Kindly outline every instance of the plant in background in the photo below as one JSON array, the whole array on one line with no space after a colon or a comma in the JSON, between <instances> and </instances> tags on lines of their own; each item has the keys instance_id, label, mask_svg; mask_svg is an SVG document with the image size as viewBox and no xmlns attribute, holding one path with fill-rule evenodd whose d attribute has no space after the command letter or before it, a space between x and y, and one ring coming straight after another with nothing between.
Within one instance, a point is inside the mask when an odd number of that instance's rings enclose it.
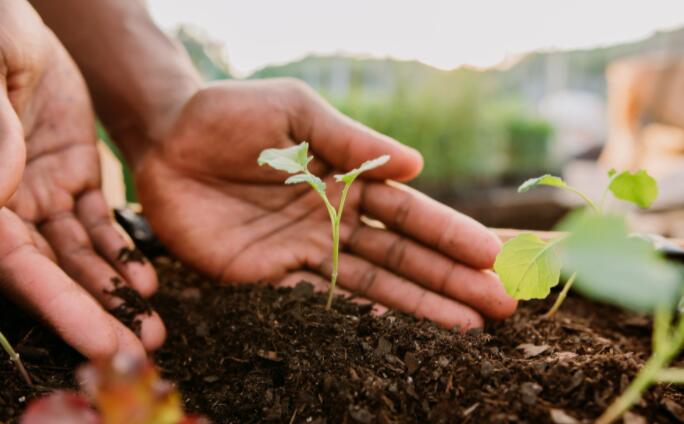
<instances>
[{"instance_id":1,"label":"plant in background","mask_svg":"<svg viewBox=\"0 0 684 424\"><path fill-rule=\"evenodd\" d=\"M285 180L285 184L308 183L321 197L328 212L332 228L332 239L333 243L331 280L325 309L330 309L332 303L334 290L338 273L339 248L340 236L340 225L345 202L352 184L360 174L385 164L389 159L389 155L383 155L377 158L365 162L358 167L344 174L334 175L335 181L344 183L337 209L330 203L326 193L326 184L318 177L309 172L308 165L314 156L308 156L308 142L303 142L295 146L281 149L270 148L262 151L258 159L259 166L266 164L277 170L284 171L292 175Z\"/></svg>"},{"instance_id":2,"label":"plant in background","mask_svg":"<svg viewBox=\"0 0 684 424\"><path fill-rule=\"evenodd\" d=\"M10 359L13 363L28 386L33 387L32 381L20 358L20 356L13 348L9 342L5 337L1 331L0 333L0 345L3 349L8 354Z\"/></svg>"},{"instance_id":3,"label":"plant in background","mask_svg":"<svg viewBox=\"0 0 684 424\"><path fill-rule=\"evenodd\" d=\"M82 366L77 372L77 378L81 387L81 393L62 391L57 391L43 398L31 402L22 416L20 424L42 424L49 423L72 424L204 424L209 423L205 419L193 416L186 416L183 412L180 395L171 383L161 379L154 365L144 360L137 360L125 355L119 354L110 360Z\"/></svg>"},{"instance_id":4,"label":"plant in background","mask_svg":"<svg viewBox=\"0 0 684 424\"><path fill-rule=\"evenodd\" d=\"M569 242L569 234L546 242L533 233L523 233L506 242L496 260L494 268L501 279L508 294L519 300L540 299L548 297L551 289L559 283L564 261L570 275L552 308L548 311L547 316L554 315L578 277L578 270L574 270L571 262L576 261L572 255L563 259L561 254ZM618 225L619 217L603 214L603 208L608 192L612 192L616 198L631 202L643 208L649 207L656 199L658 192L656 181L643 170L633 173L626 171L618 173L611 169L609 173L610 180L598 204L579 190L569 185L559 177L546 175L528 180L519 187L518 191L523 193L537 186L550 186L560 188L575 194L586 202L589 212L575 212L561 224L561 229L570 230L581 222L589 226L593 220L605 219ZM649 257L648 247L637 246L645 242L637 239L627 239L625 234L625 242L612 247L612 257L618 260L629 255ZM608 240L601 236L602 229L598 227L596 234L590 236L589 244L595 245ZM585 275L581 289L592 290ZM650 262L663 263L656 258L649 258ZM596 251L594 247L588 245L589 251ZM600 267L611 266L603 263Z\"/></svg>"},{"instance_id":5,"label":"plant in background","mask_svg":"<svg viewBox=\"0 0 684 424\"><path fill-rule=\"evenodd\" d=\"M671 362L684 347L684 317L680 314L677 320L673 320L678 301L682 298L683 280L680 268L666 261L650 240L628 234L625 217L603 213L603 207L608 191L619 199L631 202L643 208L650 206L656 198L658 192L655 180L644 171L615 173L612 169L609 173L610 180L598 204L576 189L567 185L561 178L547 175L527 181L518 189L521 193L540 185L554 186L573 192L586 201L589 210L575 211L559 226L566 234L547 242L530 233L524 233L506 242L494 265L508 293L518 299L545 298L552 287L558 284L563 266L570 275L554 305L546 315L552 315L558 309L571 286L592 299L608 302L636 311L654 314L653 343L652 354L622 395L616 399L596 422L600 424L608 424L620 418L641 396L646 389L656 383L684 383L684 369L668 368Z\"/></svg>"}]
</instances>

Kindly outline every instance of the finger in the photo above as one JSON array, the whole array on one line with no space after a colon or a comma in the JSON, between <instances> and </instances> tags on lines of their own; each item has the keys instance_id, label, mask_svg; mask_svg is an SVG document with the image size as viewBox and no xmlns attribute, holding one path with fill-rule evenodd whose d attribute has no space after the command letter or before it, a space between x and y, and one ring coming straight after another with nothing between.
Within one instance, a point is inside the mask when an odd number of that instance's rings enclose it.
<instances>
[{"instance_id":1,"label":"finger","mask_svg":"<svg viewBox=\"0 0 684 424\"><path fill-rule=\"evenodd\" d=\"M330 285L330 281L319 275L311 272L303 271L287 274L277 285L285 287L295 287L301 282L307 282L312 284L315 291L323 293L328 293ZM372 313L379 315L384 313L388 310L385 306L375 303L364 297L359 296L355 296L350 292L338 286L336 286L334 290L334 295L347 297L353 302L361 304L366 304L373 303Z\"/></svg>"},{"instance_id":2,"label":"finger","mask_svg":"<svg viewBox=\"0 0 684 424\"><path fill-rule=\"evenodd\" d=\"M56 256L49 244L39 232L33 223L31 222L24 221L24 224L29 232L30 237L32 242L38 251L38 252L52 261L56 263L57 261Z\"/></svg>"},{"instance_id":3,"label":"finger","mask_svg":"<svg viewBox=\"0 0 684 424\"><path fill-rule=\"evenodd\" d=\"M111 325L107 314L94 299L72 280L54 263L39 253L31 243L30 236L20 219L6 209L1 209L0 214L0 289L12 299L40 317L51 327L70 345L87 357L95 359L111 357L118 349L118 337Z\"/></svg>"},{"instance_id":4,"label":"finger","mask_svg":"<svg viewBox=\"0 0 684 424\"><path fill-rule=\"evenodd\" d=\"M387 226L416 240L430 248L441 252L451 258L478 269L486 269L491 268L501 247L501 242L496 236L480 223L440 203L417 191L399 183L389 182L385 183L369 183L365 185L362 194L361 207L363 212L382 222Z\"/></svg>"},{"instance_id":5,"label":"finger","mask_svg":"<svg viewBox=\"0 0 684 424\"><path fill-rule=\"evenodd\" d=\"M302 101L301 112L295 118L293 135L297 138L296 142L307 139L310 143L315 155L339 169L347 171L357 167L363 162L386 154L392 158L387 164L367 173L368 177L380 179L410 180L419 174L423 165L422 156L418 151L402 144L363 125L342 114L326 102L308 87L300 90L301 96L296 96Z\"/></svg>"},{"instance_id":6,"label":"finger","mask_svg":"<svg viewBox=\"0 0 684 424\"><path fill-rule=\"evenodd\" d=\"M134 358L139 358L143 359L147 357L146 352L150 350L143 346L140 339L128 328L111 315L107 313L107 316L109 323L117 337L118 345L117 353L123 353Z\"/></svg>"},{"instance_id":7,"label":"finger","mask_svg":"<svg viewBox=\"0 0 684 424\"><path fill-rule=\"evenodd\" d=\"M4 206L9 199L16 190L21 180L26 160L26 155L24 137L22 126L8 98L5 84L0 74L0 207Z\"/></svg>"},{"instance_id":8,"label":"finger","mask_svg":"<svg viewBox=\"0 0 684 424\"><path fill-rule=\"evenodd\" d=\"M419 318L426 318L442 326L449 328L458 327L463 330L482 327L484 323L483 319L474 309L426 289L351 254L341 253L340 258L338 281L345 288L353 292L357 292L372 300L392 308L414 315ZM321 272L330 276L332 268L331 260L326 260L321 265Z\"/></svg>"},{"instance_id":9,"label":"finger","mask_svg":"<svg viewBox=\"0 0 684 424\"><path fill-rule=\"evenodd\" d=\"M141 256L140 261L133 260L125 261L119 256L123 249L130 249L134 247L131 241L126 239L118 229L112 218L103 196L100 190L92 190L79 197L76 204L76 211L78 219L85 228L96 251L112 265L127 282L144 297L149 297L156 291L158 284L156 272L150 263Z\"/></svg>"},{"instance_id":10,"label":"finger","mask_svg":"<svg viewBox=\"0 0 684 424\"><path fill-rule=\"evenodd\" d=\"M472 269L409 239L387 230L377 229L361 225L354 231L348 243L348 248L358 256L423 286L431 291L442 294L472 307L487 317L494 319L506 319L516 310L517 302L507 294L497 276L492 272Z\"/></svg>"},{"instance_id":11,"label":"finger","mask_svg":"<svg viewBox=\"0 0 684 424\"><path fill-rule=\"evenodd\" d=\"M73 279L79 283L108 310L112 309L120 305L124 300L110 294L116 289L115 282L120 281L125 283L119 274L93 250L85 230L71 213L64 213L47 221L40 226L41 233L53 248L61 266ZM159 347L165 336L165 330L160 318L155 312L150 314L142 314L135 318L141 322L141 339L146 349L150 351Z\"/></svg>"}]
</instances>

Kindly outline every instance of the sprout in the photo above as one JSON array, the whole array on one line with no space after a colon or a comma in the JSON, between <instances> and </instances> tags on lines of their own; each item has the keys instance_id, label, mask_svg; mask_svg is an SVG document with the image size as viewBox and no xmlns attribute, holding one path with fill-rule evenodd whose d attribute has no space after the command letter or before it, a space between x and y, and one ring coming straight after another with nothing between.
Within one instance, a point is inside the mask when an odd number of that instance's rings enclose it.
<instances>
[{"instance_id":1,"label":"sprout","mask_svg":"<svg viewBox=\"0 0 684 424\"><path fill-rule=\"evenodd\" d=\"M32 381L20 358L20 356L13 348L9 342L0 331L0 345L5 351L9 355L10 359L13 363L28 386L33 387Z\"/></svg>"},{"instance_id":2,"label":"sprout","mask_svg":"<svg viewBox=\"0 0 684 424\"><path fill-rule=\"evenodd\" d=\"M277 170L283 171L293 175L285 179L285 184L292 184L307 183L320 195L326 207L331 222L333 247L332 258L332 271L329 291L325 309L331 308L338 272L340 226L344 205L351 185L361 173L368 171L383 165L390 159L388 155L383 155L375 159L364 162L359 167L344 174L334 175L335 181L344 183L340 200L337 209L331 204L326 194L326 184L318 177L309 172L308 165L314 156L308 156L308 142L303 142L298 145L282 149L273 148L262 151L258 159L259 166L266 164Z\"/></svg>"}]
</instances>

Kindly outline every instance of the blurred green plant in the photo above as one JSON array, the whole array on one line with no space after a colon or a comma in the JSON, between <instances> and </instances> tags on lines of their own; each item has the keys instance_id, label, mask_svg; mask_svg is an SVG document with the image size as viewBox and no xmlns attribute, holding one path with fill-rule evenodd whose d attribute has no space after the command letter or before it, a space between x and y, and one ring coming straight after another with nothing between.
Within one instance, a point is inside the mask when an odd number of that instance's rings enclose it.
<instances>
[{"instance_id":1,"label":"blurred green plant","mask_svg":"<svg viewBox=\"0 0 684 424\"><path fill-rule=\"evenodd\" d=\"M647 237L628 234L625 217L603 213L603 206L608 192L620 199L646 209L656 200L658 193L656 181L644 171L618 173L611 169L608 183L600 200L596 202L558 177L546 175L528 180L518 189L522 193L539 186L550 186L570 191L585 200L587 208L574 211L558 227L566 233L550 241L544 241L532 233L524 233L506 242L496 260L494 267L508 293L517 299L546 298L551 288L559 283L562 267L570 275L556 301L546 316L551 316L557 311L573 284L575 289L591 299L611 303L637 312L654 314L652 354L620 397L616 399L596 421L600 424L612 423L636 403L647 388L656 383L684 384L684 369L668 368L673 359L684 349L684 319L681 314L682 310L683 277L681 268L667 261ZM674 320L675 307L679 307L679 317Z\"/></svg>"}]
</instances>

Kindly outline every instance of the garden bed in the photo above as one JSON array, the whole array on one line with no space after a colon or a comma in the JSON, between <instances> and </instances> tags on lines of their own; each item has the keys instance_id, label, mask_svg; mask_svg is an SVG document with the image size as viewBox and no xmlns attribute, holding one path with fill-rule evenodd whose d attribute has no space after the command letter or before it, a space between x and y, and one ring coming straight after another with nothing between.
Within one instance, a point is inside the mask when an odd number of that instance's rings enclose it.
<instances>
[{"instance_id":1,"label":"garden bed","mask_svg":"<svg viewBox=\"0 0 684 424\"><path fill-rule=\"evenodd\" d=\"M331 311L324 310L325 294L314 294L307 283L290 289L253 285L221 287L165 257L155 260L162 288L151 302L167 324L170 339L154 357L165 377L178 383L187 409L207 416L217 423L285 422L329 423L472 422L557 422L592 421L627 385L650 351L650 319L570 296L554 319L540 318L553 300L525 302L511 319L466 334L446 330L393 311L381 317L371 316L369 307L337 298ZM0 422L15 420L27 401L49 389L73 386L73 370L82 358L5 300L0 298L0 314L3 330L21 353L39 390L29 390L7 360L0 363ZM649 422L684 422L684 388L662 385L649 390L642 402L631 411Z\"/></svg>"}]
</instances>

